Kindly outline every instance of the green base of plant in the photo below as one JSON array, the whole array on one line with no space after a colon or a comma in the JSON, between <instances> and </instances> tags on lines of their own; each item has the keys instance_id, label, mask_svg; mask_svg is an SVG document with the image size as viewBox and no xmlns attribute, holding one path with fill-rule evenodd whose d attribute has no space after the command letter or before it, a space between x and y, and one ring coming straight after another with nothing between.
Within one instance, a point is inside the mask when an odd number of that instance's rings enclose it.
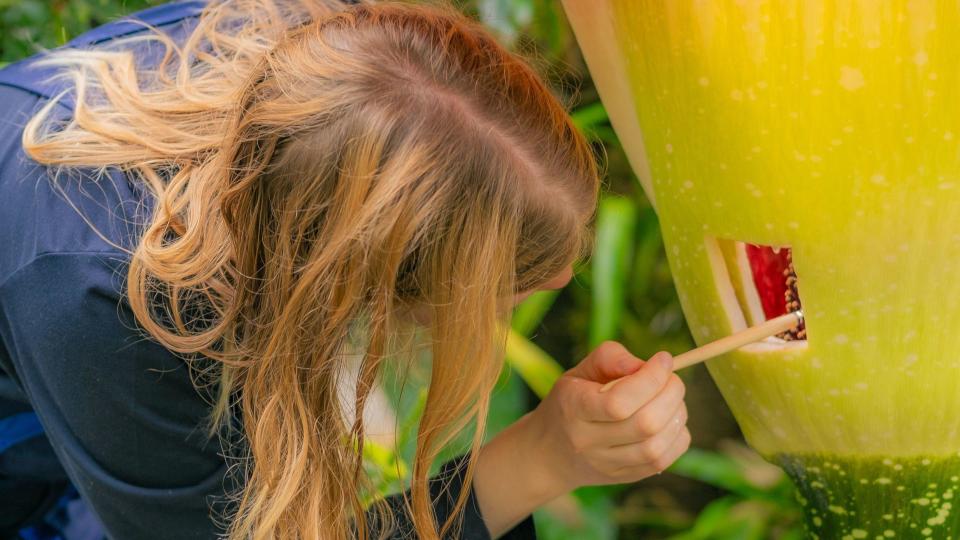
<instances>
[{"instance_id":1,"label":"green base of plant","mask_svg":"<svg viewBox=\"0 0 960 540\"><path fill-rule=\"evenodd\" d=\"M960 457L840 457L828 455L799 455L782 454L771 457L771 461L783 467L798 489L798 499L804 510L808 538L827 540L949 539L960 538L960 509L953 511L954 498L960 496Z\"/></svg>"}]
</instances>

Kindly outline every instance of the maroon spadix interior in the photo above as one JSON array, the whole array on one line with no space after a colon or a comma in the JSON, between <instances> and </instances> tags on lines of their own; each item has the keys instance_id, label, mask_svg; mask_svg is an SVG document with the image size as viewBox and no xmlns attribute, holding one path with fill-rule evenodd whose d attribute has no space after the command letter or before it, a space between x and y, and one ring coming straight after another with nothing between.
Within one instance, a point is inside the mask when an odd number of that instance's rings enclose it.
<instances>
[{"instance_id":1,"label":"maroon spadix interior","mask_svg":"<svg viewBox=\"0 0 960 540\"><path fill-rule=\"evenodd\" d=\"M745 249L752 277L762 308L765 319L771 319L787 313L799 310L801 306L799 292L797 286L797 277L792 260L792 250L788 247L780 248L750 244L745 244ZM779 336L786 340L806 339L806 327L802 324L797 328Z\"/></svg>"},{"instance_id":2,"label":"maroon spadix interior","mask_svg":"<svg viewBox=\"0 0 960 540\"><path fill-rule=\"evenodd\" d=\"M770 319L787 313L785 294L787 289L785 277L785 272L790 268L790 248L775 250L768 246L759 246L751 244L745 244L754 284L757 290L766 319Z\"/></svg>"}]
</instances>

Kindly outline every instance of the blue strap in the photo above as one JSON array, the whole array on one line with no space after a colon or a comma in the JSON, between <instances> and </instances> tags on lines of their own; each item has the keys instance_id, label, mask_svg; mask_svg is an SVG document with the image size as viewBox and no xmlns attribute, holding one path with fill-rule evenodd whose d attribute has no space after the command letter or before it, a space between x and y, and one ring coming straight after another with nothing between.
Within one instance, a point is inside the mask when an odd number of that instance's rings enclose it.
<instances>
[{"instance_id":1,"label":"blue strap","mask_svg":"<svg viewBox=\"0 0 960 540\"><path fill-rule=\"evenodd\" d=\"M43 434L44 430L36 414L32 412L25 412L16 414L0 419L0 453L4 452L10 448L20 443L37 436Z\"/></svg>"},{"instance_id":2,"label":"blue strap","mask_svg":"<svg viewBox=\"0 0 960 540\"><path fill-rule=\"evenodd\" d=\"M207 1L190 0L169 3L144 10L87 31L64 45L64 47L83 47L95 45L116 38L147 30L146 26L133 21L140 21L159 28L176 24L184 20L197 17L206 5ZM32 61L42 55L35 55L13 63L0 70L0 84L21 89L46 99L50 99L65 89L62 81L55 83L50 82L50 77L56 73L56 68L34 66ZM73 105L72 97L67 96L58 103L71 110Z\"/></svg>"},{"instance_id":3,"label":"blue strap","mask_svg":"<svg viewBox=\"0 0 960 540\"><path fill-rule=\"evenodd\" d=\"M92 45L115 38L145 30L144 25L131 21L141 21L153 26L160 26L177 22L185 18L199 15L208 2L205 1L180 1L161 5L143 10L128 16L92 29L78 36L64 46L72 47Z\"/></svg>"}]
</instances>

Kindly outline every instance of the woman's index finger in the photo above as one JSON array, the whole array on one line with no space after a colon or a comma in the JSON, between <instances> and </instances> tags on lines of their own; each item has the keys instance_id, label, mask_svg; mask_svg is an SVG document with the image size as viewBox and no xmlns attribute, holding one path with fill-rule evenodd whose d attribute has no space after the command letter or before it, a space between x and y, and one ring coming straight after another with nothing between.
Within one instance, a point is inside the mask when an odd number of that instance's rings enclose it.
<instances>
[{"instance_id":1,"label":"woman's index finger","mask_svg":"<svg viewBox=\"0 0 960 540\"><path fill-rule=\"evenodd\" d=\"M582 409L586 420L600 422L613 422L625 420L657 396L670 379L672 372L672 357L666 353L659 353L648 361L637 371L620 379L618 383L605 392L601 392L599 387L594 391L584 393L584 405Z\"/></svg>"}]
</instances>

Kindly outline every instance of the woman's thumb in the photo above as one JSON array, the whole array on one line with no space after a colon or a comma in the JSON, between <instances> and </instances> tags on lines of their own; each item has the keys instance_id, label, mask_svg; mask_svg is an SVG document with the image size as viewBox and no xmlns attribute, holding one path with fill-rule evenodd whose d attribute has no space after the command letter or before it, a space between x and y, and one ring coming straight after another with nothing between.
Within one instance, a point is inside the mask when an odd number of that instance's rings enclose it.
<instances>
[{"instance_id":1,"label":"woman's thumb","mask_svg":"<svg viewBox=\"0 0 960 540\"><path fill-rule=\"evenodd\" d=\"M571 375L597 382L605 382L634 373L644 365L643 361L632 354L620 343L613 341L605 341L599 345L579 364L571 370Z\"/></svg>"}]
</instances>

